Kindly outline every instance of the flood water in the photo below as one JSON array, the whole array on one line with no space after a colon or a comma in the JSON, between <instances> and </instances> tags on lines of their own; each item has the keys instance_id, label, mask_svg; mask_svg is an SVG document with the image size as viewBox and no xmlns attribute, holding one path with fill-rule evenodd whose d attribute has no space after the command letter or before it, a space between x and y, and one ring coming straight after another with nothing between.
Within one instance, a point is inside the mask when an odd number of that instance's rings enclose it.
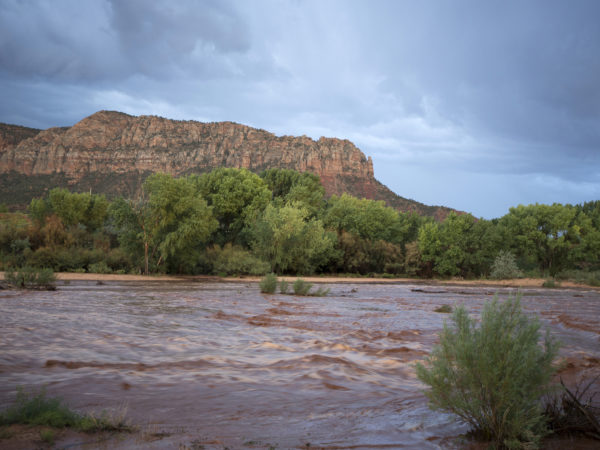
<instances>
[{"instance_id":1,"label":"flood water","mask_svg":"<svg viewBox=\"0 0 600 450\"><path fill-rule=\"evenodd\" d=\"M429 410L421 390L424 386L415 377L414 363L429 354L448 315L434 312L440 305L464 304L471 313L478 314L484 302L497 291L502 299L516 289L477 287L448 287L402 284L326 284L332 290L326 298L260 294L257 283L185 282L128 282L72 282L53 292L0 291L0 408L12 403L18 385L30 391L45 386L49 396L59 395L74 409L87 411L116 410L127 405L127 416L144 429L156 430L159 437L111 443L109 447L160 448L308 448L416 448L460 447L456 438L468 429L447 415ZM565 380L600 374L600 292L589 290L523 290L522 302L525 311L539 314L543 323L564 343L560 354L566 358Z\"/></svg>"}]
</instances>

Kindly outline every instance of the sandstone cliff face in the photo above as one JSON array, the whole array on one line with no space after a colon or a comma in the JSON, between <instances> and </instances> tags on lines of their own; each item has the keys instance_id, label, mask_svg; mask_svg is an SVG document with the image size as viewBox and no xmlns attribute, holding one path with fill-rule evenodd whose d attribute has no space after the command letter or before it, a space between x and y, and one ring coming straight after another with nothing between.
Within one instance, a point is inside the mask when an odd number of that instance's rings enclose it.
<instances>
[{"instance_id":1,"label":"sandstone cliff face","mask_svg":"<svg viewBox=\"0 0 600 450\"><path fill-rule=\"evenodd\" d=\"M401 199L375 180L372 161L349 141L332 138L321 138L317 141L307 137L276 136L266 131L230 122L208 123L170 120L153 116L136 117L117 112L101 111L86 118L69 128L53 128L42 131L21 132L18 138L9 133L0 134L0 172L4 187L8 184L27 185L31 194L35 193L35 179L43 183L66 183L72 187L110 194L134 194L147 174L155 172L163 172L175 175L207 172L217 167L246 168L255 172L272 167L287 168L312 172L320 176L328 195L346 192L356 196L374 199ZM420 210L421 204L406 200L407 204L392 205L404 210Z\"/></svg>"}]
</instances>

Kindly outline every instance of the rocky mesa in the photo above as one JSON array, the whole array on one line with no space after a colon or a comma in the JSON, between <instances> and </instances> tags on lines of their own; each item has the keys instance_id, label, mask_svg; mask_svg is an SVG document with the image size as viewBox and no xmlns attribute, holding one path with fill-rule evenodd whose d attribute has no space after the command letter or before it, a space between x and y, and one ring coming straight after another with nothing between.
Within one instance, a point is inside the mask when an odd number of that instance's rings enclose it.
<instances>
[{"instance_id":1,"label":"rocky mesa","mask_svg":"<svg viewBox=\"0 0 600 450\"><path fill-rule=\"evenodd\" d=\"M414 211L441 219L451 210L443 207L431 207L396 195L374 178L372 161L348 140L323 137L316 141L308 137L277 136L266 131L230 122L204 123L193 121L171 120L154 116L134 116L114 111L100 111L69 127L38 130L12 125L0 124L0 202L11 204L27 204L32 197L43 195L48 189L59 186L81 191L86 190L108 194L132 196L138 193L144 179L153 172L165 172L176 176L209 171L217 167L246 168L257 173L265 169L274 167L313 172L319 175L328 195L346 192L358 197L381 200L402 211Z\"/></svg>"}]
</instances>

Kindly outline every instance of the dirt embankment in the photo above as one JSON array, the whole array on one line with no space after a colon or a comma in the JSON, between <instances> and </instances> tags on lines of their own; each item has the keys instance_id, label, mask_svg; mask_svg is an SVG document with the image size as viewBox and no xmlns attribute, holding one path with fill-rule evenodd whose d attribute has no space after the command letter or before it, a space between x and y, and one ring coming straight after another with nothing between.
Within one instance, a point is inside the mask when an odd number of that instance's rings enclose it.
<instances>
[{"instance_id":1,"label":"dirt embankment","mask_svg":"<svg viewBox=\"0 0 600 450\"><path fill-rule=\"evenodd\" d=\"M313 283L340 283L363 284L391 284L395 283L414 284L441 285L468 286L491 286L525 288L542 288L546 280L541 278L525 278L502 280L474 280L452 279L444 280L412 278L377 278L321 276L302 277L306 281ZM58 280L65 281L130 281L135 282L146 281L216 281L239 282L259 282L261 277L244 276L238 277L221 277L205 275L148 275L114 274L82 273L61 272L56 274ZM585 288L599 290L600 288L568 281L561 281L557 286L564 288ZM293 281L299 277L283 276L278 278ZM0 280L4 280L4 272L0 272Z\"/></svg>"}]
</instances>

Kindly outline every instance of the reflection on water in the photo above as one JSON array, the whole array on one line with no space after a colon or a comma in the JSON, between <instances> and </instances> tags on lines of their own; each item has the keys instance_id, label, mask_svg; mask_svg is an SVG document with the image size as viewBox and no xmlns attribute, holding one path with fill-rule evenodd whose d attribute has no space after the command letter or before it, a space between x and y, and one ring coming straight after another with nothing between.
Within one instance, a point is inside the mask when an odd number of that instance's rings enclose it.
<instances>
[{"instance_id":1,"label":"reflection on water","mask_svg":"<svg viewBox=\"0 0 600 450\"><path fill-rule=\"evenodd\" d=\"M449 439L466 430L449 417L429 410L415 377L414 362L422 359L431 349L447 315L434 312L440 305L462 303L475 314L490 297L489 288L426 288L400 284L370 285L333 284L328 298L261 295L256 284L171 282L93 284L79 281L52 292L0 292L2 311L0 319L0 403L3 408L13 399L18 384L30 388L45 385L50 395L60 395L76 408L94 410L116 408L127 402L130 416L139 423L157 423L164 429L184 427L189 436L235 447L250 439L285 448L303 445L341 447L365 445L369 447L437 448L449 446ZM600 295L593 291L525 290L522 302L526 310L539 314L564 343L562 352L576 371L600 371ZM501 289L501 297L515 291Z\"/></svg>"}]
</instances>

